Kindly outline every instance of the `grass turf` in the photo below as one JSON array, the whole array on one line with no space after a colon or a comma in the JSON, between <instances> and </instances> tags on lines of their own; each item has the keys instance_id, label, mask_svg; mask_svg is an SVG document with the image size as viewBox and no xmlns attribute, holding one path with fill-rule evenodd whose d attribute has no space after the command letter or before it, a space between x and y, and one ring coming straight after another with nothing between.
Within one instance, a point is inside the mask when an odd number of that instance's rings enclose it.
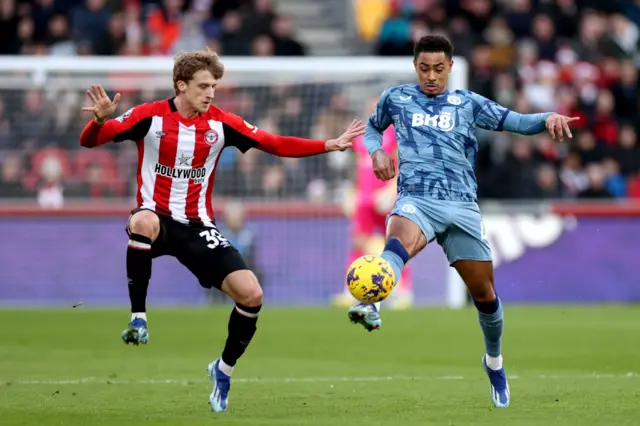
<instances>
[{"instance_id":1,"label":"grass turf","mask_svg":"<svg viewBox=\"0 0 640 426\"><path fill-rule=\"evenodd\" d=\"M506 409L493 409L490 404L488 382L480 364L484 346L474 310L425 309L400 312L383 312L383 331L367 333L361 327L349 324L344 310L266 308L261 315L257 335L235 371L228 413L211 413L207 404L210 387L204 368L223 350L229 309L150 309L150 345L137 347L123 345L118 336L129 316L125 310L0 310L0 424L5 425L180 425L458 425L633 425L640 419L640 369L636 361L640 358L639 307L507 307L504 340L505 366L511 380L512 406Z\"/></svg>"}]
</instances>

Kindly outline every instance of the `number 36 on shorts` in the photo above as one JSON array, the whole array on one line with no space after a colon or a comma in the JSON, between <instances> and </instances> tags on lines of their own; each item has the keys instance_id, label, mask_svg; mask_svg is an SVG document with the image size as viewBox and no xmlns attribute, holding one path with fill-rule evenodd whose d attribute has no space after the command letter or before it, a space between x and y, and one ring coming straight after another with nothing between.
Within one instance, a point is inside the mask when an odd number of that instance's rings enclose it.
<instances>
[{"instance_id":1,"label":"number 36 on shorts","mask_svg":"<svg viewBox=\"0 0 640 426\"><path fill-rule=\"evenodd\" d=\"M214 249L220 246L225 247L231 246L230 245L229 241L214 227L205 230L199 233L199 236L205 238L208 243L207 246L210 249Z\"/></svg>"}]
</instances>

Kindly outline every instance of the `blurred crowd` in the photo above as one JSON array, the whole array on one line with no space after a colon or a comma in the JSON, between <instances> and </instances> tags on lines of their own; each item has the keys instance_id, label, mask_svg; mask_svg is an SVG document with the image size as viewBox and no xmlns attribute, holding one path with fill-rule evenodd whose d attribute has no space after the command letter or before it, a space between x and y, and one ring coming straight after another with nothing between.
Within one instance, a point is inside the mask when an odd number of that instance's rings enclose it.
<instances>
[{"instance_id":1,"label":"blurred crowd","mask_svg":"<svg viewBox=\"0 0 640 426\"><path fill-rule=\"evenodd\" d=\"M0 0L0 55L48 55L57 56L90 55L172 55L179 51L199 49L206 45L224 55L289 56L304 55L306 48L293 38L292 20L287 16L277 14L269 0L23 0Z\"/></svg>"},{"instance_id":2,"label":"blurred crowd","mask_svg":"<svg viewBox=\"0 0 640 426\"><path fill-rule=\"evenodd\" d=\"M580 118L574 125L573 139L557 145L547 136L521 138L512 135L478 132L481 145L476 172L479 180L480 198L601 198L640 197L640 149L638 145L640 114L638 68L640 64L640 0L394 0L390 1L364 0L358 3L358 10L376 18L361 25L360 34L374 41L377 55L411 55L413 42L428 33L444 34L454 42L456 55L465 57L470 63L469 88L514 110L523 113L553 111Z\"/></svg>"},{"instance_id":3,"label":"blurred crowd","mask_svg":"<svg viewBox=\"0 0 640 426\"><path fill-rule=\"evenodd\" d=\"M65 198L118 198L136 196L137 149L133 143L111 143L96 149L79 148L79 135L91 116L80 109L90 103L84 92L79 90L49 91L35 89L27 91L0 90L0 151L2 155L0 181L0 198L41 197L41 204L53 207L62 201L62 191ZM216 104L239 115L263 129L273 133L321 139L336 137L344 131L353 117L363 113L351 110L341 87L331 84L299 84L255 87L222 87L216 91ZM216 173L216 194L258 199L306 198L318 202L330 201L336 189L348 182L350 174L349 152L306 159L278 158L253 149L242 155L234 147L223 151ZM115 114L120 115L135 105L173 96L173 90L121 91L122 96Z\"/></svg>"},{"instance_id":4,"label":"blurred crowd","mask_svg":"<svg viewBox=\"0 0 640 426\"><path fill-rule=\"evenodd\" d=\"M640 197L640 135L639 80L640 0L353 0L359 34L378 56L411 56L413 41L430 32L447 35L454 43L455 53L470 62L469 88L520 113L552 111L581 118L574 124L573 139L557 144L547 136L519 137L505 133L478 132L480 147L476 171L481 199L587 198ZM305 55L305 47L295 40L291 17L276 14L270 0L165 0L161 1L121 0L38 0L32 1L0 0L0 54L43 55L171 55L180 50L194 50L206 45L227 55ZM136 146L125 143L92 150L78 149L78 135L89 118L79 111L87 99L81 90L46 91L34 87L31 91L0 89L0 150L2 154L0 198L38 197L42 205L58 206L64 197L131 197L135 192ZM268 131L305 137L326 138L338 136L352 117L367 117L366 105L353 105L343 84L277 84L241 88L226 87L217 94L216 102ZM354 156L347 152L307 159L280 159L251 150L245 156L227 149L219 163L216 194L265 199L301 198L317 202L339 201L352 182ZM170 81L166 91L125 91L117 113L123 113L135 104L171 96ZM348 88L374 93L370 81L350 82Z\"/></svg>"}]
</instances>

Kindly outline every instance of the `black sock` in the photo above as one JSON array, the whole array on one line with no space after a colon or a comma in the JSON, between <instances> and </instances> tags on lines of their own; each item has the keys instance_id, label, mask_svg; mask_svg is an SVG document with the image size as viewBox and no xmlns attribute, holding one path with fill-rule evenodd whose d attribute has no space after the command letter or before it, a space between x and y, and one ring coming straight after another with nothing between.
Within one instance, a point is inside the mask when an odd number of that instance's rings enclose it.
<instances>
[{"instance_id":1,"label":"black sock","mask_svg":"<svg viewBox=\"0 0 640 426\"><path fill-rule=\"evenodd\" d=\"M499 309L500 303L500 302L497 296L495 300L490 302L477 302L475 299L473 300L474 304L479 312L490 315L495 313Z\"/></svg>"},{"instance_id":2,"label":"black sock","mask_svg":"<svg viewBox=\"0 0 640 426\"><path fill-rule=\"evenodd\" d=\"M237 361L245 351L255 333L258 316L261 306L251 307L236 304L230 316L228 328L228 337L222 355L222 359L228 366L235 366Z\"/></svg>"},{"instance_id":3,"label":"black sock","mask_svg":"<svg viewBox=\"0 0 640 426\"><path fill-rule=\"evenodd\" d=\"M129 294L131 305L131 313L141 313L146 312L146 303L147 291L151 275L152 258L151 255L151 239L142 235L134 234L130 234L130 237L127 251L126 262Z\"/></svg>"}]
</instances>

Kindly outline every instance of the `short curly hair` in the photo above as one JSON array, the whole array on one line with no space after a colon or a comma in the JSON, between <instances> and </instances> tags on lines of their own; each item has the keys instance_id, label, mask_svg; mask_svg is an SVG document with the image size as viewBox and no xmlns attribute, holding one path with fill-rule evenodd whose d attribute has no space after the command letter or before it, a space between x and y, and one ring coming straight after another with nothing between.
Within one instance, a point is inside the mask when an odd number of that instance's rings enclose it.
<instances>
[{"instance_id":1,"label":"short curly hair","mask_svg":"<svg viewBox=\"0 0 640 426\"><path fill-rule=\"evenodd\" d=\"M417 59L422 52L433 53L444 52L446 57L450 60L453 56L454 47L451 42L446 37L439 35L428 35L421 38L414 46L414 59Z\"/></svg>"},{"instance_id":2,"label":"short curly hair","mask_svg":"<svg viewBox=\"0 0 640 426\"><path fill-rule=\"evenodd\" d=\"M177 83L181 81L188 83L198 71L205 70L210 71L214 78L218 80L222 78L224 74L224 67L218 54L206 47L200 51L190 52L182 52L176 55L174 59L173 76L173 82L176 95L179 94Z\"/></svg>"}]
</instances>

